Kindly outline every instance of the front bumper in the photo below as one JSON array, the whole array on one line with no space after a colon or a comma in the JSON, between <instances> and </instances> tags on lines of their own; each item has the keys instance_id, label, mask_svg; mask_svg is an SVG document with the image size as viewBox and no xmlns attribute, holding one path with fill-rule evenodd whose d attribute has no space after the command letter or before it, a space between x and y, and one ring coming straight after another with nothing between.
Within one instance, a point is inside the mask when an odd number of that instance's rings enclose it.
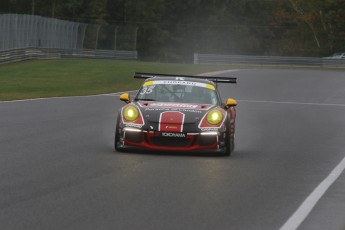
<instances>
[{"instance_id":1,"label":"front bumper","mask_svg":"<svg viewBox=\"0 0 345 230\"><path fill-rule=\"evenodd\" d=\"M214 131L210 132L188 133L169 133L169 135L163 135L163 132L155 131L147 131L136 128L131 128L127 127L120 130L120 141L123 148L134 148L155 150L164 151L203 151L201 150L220 152L225 145L225 132Z\"/></svg>"}]
</instances>

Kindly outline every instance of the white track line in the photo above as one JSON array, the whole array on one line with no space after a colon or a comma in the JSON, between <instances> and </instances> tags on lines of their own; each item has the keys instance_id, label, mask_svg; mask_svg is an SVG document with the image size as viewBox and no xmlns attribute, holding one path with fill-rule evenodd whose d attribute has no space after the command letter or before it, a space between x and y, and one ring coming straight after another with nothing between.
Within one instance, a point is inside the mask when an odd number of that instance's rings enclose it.
<instances>
[{"instance_id":1,"label":"white track line","mask_svg":"<svg viewBox=\"0 0 345 230\"><path fill-rule=\"evenodd\" d=\"M296 230L307 217L317 203L322 197L333 183L337 180L344 170L345 168L345 156L342 160L334 169L314 190L304 201L299 207L287 221L280 229L281 230Z\"/></svg>"},{"instance_id":2,"label":"white track line","mask_svg":"<svg viewBox=\"0 0 345 230\"><path fill-rule=\"evenodd\" d=\"M197 75L200 76L206 76L208 75L213 76L221 74L231 73L241 71L238 69L227 69L229 70L216 71L204 73Z\"/></svg>"},{"instance_id":3,"label":"white track line","mask_svg":"<svg viewBox=\"0 0 345 230\"><path fill-rule=\"evenodd\" d=\"M45 100L58 99L79 98L91 97L108 96L117 96L126 92L118 92L116 93L104 94L94 95L76 96L56 97L42 98L26 99L18 100L4 101L0 101L0 105L2 103L22 102L31 101ZM332 106L345 107L345 104L337 104L317 103L297 102L272 101L268 101L252 100L236 100L239 102L259 103L263 103L282 104L303 105L307 105L324 106ZM133 90L131 91L125 91L129 93L133 93L137 92L137 90Z\"/></svg>"},{"instance_id":4,"label":"white track line","mask_svg":"<svg viewBox=\"0 0 345 230\"><path fill-rule=\"evenodd\" d=\"M318 202L330 187L339 177L345 169L345 156L342 160L333 170L314 190L304 201L299 207L285 223L279 230L296 230L308 216L312 210ZM327 106L332 106L345 107L345 104L337 104L315 103L291 102L267 101L245 100L236 100L241 102L260 103L286 104L299 105Z\"/></svg>"},{"instance_id":5,"label":"white track line","mask_svg":"<svg viewBox=\"0 0 345 230\"><path fill-rule=\"evenodd\" d=\"M97 97L102 96L117 96L126 92L115 92L117 93L104 94L94 95L76 96L72 96L58 97L40 98L26 99L18 100L4 101L0 101L0 104L3 103L23 102L32 101L44 100L59 99L77 98ZM137 90L134 90L130 91L125 91L128 93L133 93L137 92Z\"/></svg>"},{"instance_id":6,"label":"white track line","mask_svg":"<svg viewBox=\"0 0 345 230\"><path fill-rule=\"evenodd\" d=\"M293 102L275 101L269 101L251 100L236 100L240 102L258 103L263 103L280 104L284 104L301 105L307 105L324 106L332 106L345 107L345 104L333 104L321 103L317 103L299 102Z\"/></svg>"}]
</instances>

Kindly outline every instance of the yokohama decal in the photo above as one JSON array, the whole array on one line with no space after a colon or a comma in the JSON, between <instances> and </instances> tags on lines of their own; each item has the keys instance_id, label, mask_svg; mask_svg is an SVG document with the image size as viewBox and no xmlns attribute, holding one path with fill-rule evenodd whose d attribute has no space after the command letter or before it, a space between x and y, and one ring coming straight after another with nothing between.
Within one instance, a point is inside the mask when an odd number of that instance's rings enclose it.
<instances>
[{"instance_id":1,"label":"yokohama decal","mask_svg":"<svg viewBox=\"0 0 345 230\"><path fill-rule=\"evenodd\" d=\"M168 112L163 112L160 114L159 125L159 131L166 132L182 132L183 128L184 118L185 120L185 114L178 112L172 111L174 112L166 111Z\"/></svg>"}]
</instances>

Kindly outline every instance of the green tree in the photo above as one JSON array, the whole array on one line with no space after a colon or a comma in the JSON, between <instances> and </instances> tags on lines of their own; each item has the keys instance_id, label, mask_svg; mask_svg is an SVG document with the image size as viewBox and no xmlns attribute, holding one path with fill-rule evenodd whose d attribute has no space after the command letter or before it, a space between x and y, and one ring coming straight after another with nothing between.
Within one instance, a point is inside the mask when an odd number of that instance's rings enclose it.
<instances>
[{"instance_id":1,"label":"green tree","mask_svg":"<svg viewBox=\"0 0 345 230\"><path fill-rule=\"evenodd\" d=\"M285 30L285 34L281 41L281 45L283 54L295 54L316 56L329 54L330 53L344 49L345 38L343 32L345 17L345 0L280 0L279 7L276 12L277 16L277 21L281 25L288 24L291 26Z\"/></svg>"},{"instance_id":2,"label":"green tree","mask_svg":"<svg viewBox=\"0 0 345 230\"><path fill-rule=\"evenodd\" d=\"M136 0L0 0L1 13L9 13L32 14L92 24L94 29L86 32L90 34L90 48L94 47L98 28L100 28L98 38L102 43L102 47L112 47L122 49L128 49L137 48L142 58L166 61L191 61L194 52L205 53L245 54L258 55L304 55L317 56L345 50L345 33L343 29L345 25L345 0L188 0L152 0L148 1ZM111 45L112 40L121 40L120 46ZM137 47L135 47L135 36L137 32ZM114 36L109 41L108 36Z\"/></svg>"}]
</instances>

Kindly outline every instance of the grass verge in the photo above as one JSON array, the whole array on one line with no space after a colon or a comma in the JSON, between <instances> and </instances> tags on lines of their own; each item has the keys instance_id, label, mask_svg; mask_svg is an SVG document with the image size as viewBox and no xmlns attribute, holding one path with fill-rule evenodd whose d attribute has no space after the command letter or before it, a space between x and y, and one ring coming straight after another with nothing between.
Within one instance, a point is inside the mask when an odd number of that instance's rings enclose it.
<instances>
[{"instance_id":1,"label":"grass verge","mask_svg":"<svg viewBox=\"0 0 345 230\"><path fill-rule=\"evenodd\" d=\"M60 60L37 60L13 63L0 65L0 101L47 97L75 96L101 94L118 92L137 89L142 84L142 80L133 79L133 74L135 71L177 74L196 74L215 71L233 69L260 69L264 68L275 69L304 69L331 70L344 71L344 69L335 68L317 68L266 66L255 66L213 65L173 64L133 61L95 60Z\"/></svg>"},{"instance_id":2,"label":"grass verge","mask_svg":"<svg viewBox=\"0 0 345 230\"><path fill-rule=\"evenodd\" d=\"M179 64L168 64L133 61L94 60L93 60L37 60L0 65L0 100L13 100L46 97L74 96L100 94L117 92L136 89L142 84L142 80L133 79L133 75L134 71L163 73L186 74L197 74L207 72L235 68L230 66L201 65Z\"/></svg>"}]
</instances>

